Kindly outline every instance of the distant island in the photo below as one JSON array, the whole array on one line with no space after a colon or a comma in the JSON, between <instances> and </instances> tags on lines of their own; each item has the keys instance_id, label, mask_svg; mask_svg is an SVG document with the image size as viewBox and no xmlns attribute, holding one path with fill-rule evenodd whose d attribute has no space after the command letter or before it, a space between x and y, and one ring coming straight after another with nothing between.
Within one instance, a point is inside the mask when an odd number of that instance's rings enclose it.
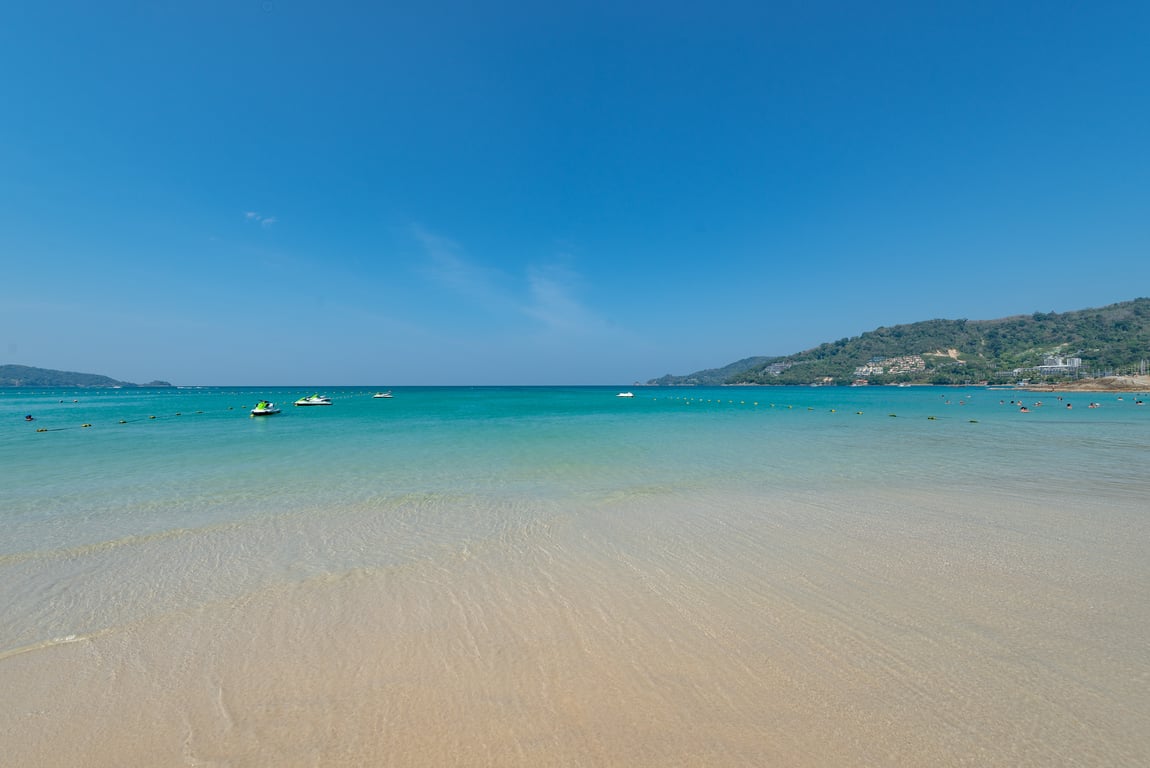
<instances>
[{"instance_id":1,"label":"distant island","mask_svg":"<svg viewBox=\"0 0 1150 768\"><path fill-rule=\"evenodd\" d=\"M174 385L164 381L154 381L141 385L129 382L119 381L103 375L53 370L20 365L0 365L0 388L25 387L60 387L105 388L170 387Z\"/></svg>"},{"instance_id":2,"label":"distant island","mask_svg":"<svg viewBox=\"0 0 1150 768\"><path fill-rule=\"evenodd\" d=\"M646 383L658 386L778 385L1021 384L1039 387L1100 388L1146 387L1150 349L1150 298L1140 298L1103 307L1062 313L1037 313L992 320L932 320L875 329L853 338L844 338L795 354L778 357L749 357L722 367L679 376L669 374Z\"/></svg>"}]
</instances>

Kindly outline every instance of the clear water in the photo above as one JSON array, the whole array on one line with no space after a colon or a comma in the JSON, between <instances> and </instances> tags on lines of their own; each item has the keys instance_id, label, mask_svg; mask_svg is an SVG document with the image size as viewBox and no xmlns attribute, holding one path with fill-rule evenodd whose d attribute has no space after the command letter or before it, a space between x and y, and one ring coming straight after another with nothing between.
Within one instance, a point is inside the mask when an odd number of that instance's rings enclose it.
<instances>
[{"instance_id":1,"label":"clear water","mask_svg":"<svg viewBox=\"0 0 1150 768\"><path fill-rule=\"evenodd\" d=\"M1032 393L942 388L635 388L635 398L616 398L617 388L404 388L381 400L364 388L327 389L333 406L292 407L303 389L0 390L0 676L16 694L0 704L0 735L25 765L54 765L83 754L83 764L307 764L502 765L829 764L1139 764L1150 761L1150 737L1136 723L1150 708L1148 517L1150 413L1137 395ZM252 419L247 412L260 397L277 401L284 413ZM99 739L70 732L76 718L99 723ZM133 716L149 723L146 737L122 724Z\"/></svg>"}]
</instances>

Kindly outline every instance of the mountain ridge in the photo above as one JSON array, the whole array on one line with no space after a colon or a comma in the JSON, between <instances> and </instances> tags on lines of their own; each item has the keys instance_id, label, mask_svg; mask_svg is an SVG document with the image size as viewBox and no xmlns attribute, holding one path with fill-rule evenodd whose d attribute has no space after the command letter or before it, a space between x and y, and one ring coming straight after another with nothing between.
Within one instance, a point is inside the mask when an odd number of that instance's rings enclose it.
<instances>
[{"instance_id":1,"label":"mountain ridge","mask_svg":"<svg viewBox=\"0 0 1150 768\"><path fill-rule=\"evenodd\" d=\"M1138 372L1144 373L1150 353L1150 298L1139 298L1102 307L1059 313L1037 313L986 320L928 320L876 329L785 356L745 358L722 368L707 369L682 376L668 375L646 382L658 386L761 384L895 384L899 383L950 384L1011 381L1020 379L1050 381Z\"/></svg>"},{"instance_id":2,"label":"mountain ridge","mask_svg":"<svg viewBox=\"0 0 1150 768\"><path fill-rule=\"evenodd\" d=\"M112 387L130 388L145 387L172 387L170 383L158 380L142 385L114 379L103 375L65 371L13 364L0 365L0 388L49 387L72 387L89 388Z\"/></svg>"}]
</instances>

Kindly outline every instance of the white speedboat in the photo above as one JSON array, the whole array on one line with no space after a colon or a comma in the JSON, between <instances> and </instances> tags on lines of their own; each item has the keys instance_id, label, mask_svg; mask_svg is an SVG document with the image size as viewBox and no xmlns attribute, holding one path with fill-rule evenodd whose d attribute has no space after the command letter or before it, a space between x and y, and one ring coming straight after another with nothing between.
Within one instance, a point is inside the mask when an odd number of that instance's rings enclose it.
<instances>
[{"instance_id":1,"label":"white speedboat","mask_svg":"<svg viewBox=\"0 0 1150 768\"><path fill-rule=\"evenodd\" d=\"M294 406L310 406L331 405L332 403L331 398L317 394L313 394L312 396L304 397L299 399L294 402Z\"/></svg>"},{"instance_id":2,"label":"white speedboat","mask_svg":"<svg viewBox=\"0 0 1150 768\"><path fill-rule=\"evenodd\" d=\"M616 397L625 397L630 398L635 396L632 392L621 392L616 395Z\"/></svg>"},{"instance_id":3,"label":"white speedboat","mask_svg":"<svg viewBox=\"0 0 1150 768\"><path fill-rule=\"evenodd\" d=\"M281 409L277 408L275 404L265 400L261 400L250 412L251 417L262 416L268 416L277 414L281 412Z\"/></svg>"},{"instance_id":4,"label":"white speedboat","mask_svg":"<svg viewBox=\"0 0 1150 768\"><path fill-rule=\"evenodd\" d=\"M390 390L386 392L378 392L373 395L373 399L387 398L391 398L394 396Z\"/></svg>"}]
</instances>

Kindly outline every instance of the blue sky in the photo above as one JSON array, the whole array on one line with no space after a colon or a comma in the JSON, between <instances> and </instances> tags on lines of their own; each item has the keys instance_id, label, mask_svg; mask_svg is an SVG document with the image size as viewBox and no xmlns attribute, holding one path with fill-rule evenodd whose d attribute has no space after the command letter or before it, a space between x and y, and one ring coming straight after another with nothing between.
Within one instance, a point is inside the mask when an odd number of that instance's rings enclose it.
<instances>
[{"instance_id":1,"label":"blue sky","mask_svg":"<svg viewBox=\"0 0 1150 768\"><path fill-rule=\"evenodd\" d=\"M301 0L10 3L0 17L0 361L181 384L616 384L724 365L746 356L786 354L882 326L940 317L979 319L1098 306L1150 294L1150 2L522 2L318 3Z\"/></svg>"}]
</instances>

